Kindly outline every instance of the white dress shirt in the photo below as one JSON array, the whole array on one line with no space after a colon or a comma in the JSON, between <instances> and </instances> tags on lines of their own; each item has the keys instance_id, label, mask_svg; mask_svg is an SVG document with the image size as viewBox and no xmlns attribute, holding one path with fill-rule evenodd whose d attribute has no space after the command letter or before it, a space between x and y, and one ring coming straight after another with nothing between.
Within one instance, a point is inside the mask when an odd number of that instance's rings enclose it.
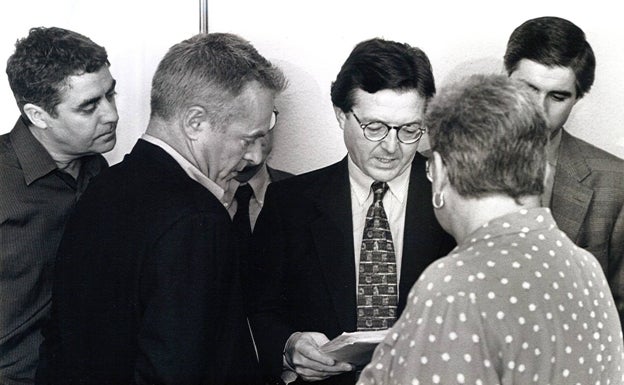
<instances>
[{"instance_id":1,"label":"white dress shirt","mask_svg":"<svg viewBox=\"0 0 624 385\"><path fill-rule=\"evenodd\" d=\"M264 204L264 199L266 192L268 186L271 182L266 163L261 167L258 171L247 183L252 188L253 194L250 199L249 206L249 213L252 231L254 230L255 224ZM232 200L227 208L231 218L233 218L237 210L238 205L235 199ZM233 191L232 197L236 190L240 184L233 180L230 185Z\"/></svg>"}]
</instances>

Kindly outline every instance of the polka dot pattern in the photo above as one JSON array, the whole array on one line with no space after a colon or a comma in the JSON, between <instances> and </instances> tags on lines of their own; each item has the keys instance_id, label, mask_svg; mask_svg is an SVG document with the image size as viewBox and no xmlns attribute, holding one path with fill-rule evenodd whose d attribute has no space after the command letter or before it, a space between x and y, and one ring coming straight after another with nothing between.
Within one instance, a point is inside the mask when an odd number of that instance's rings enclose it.
<instances>
[{"instance_id":1,"label":"polka dot pattern","mask_svg":"<svg viewBox=\"0 0 624 385\"><path fill-rule=\"evenodd\" d=\"M492 220L469 236L448 256L429 266L409 294L407 307L391 331L396 338L389 337L377 347L372 362L362 372L358 385L378 384L538 384L544 381L554 384L624 384L624 344L618 315L605 277L595 258L587 252L575 246L557 227L547 207L520 211Z\"/></svg>"}]
</instances>

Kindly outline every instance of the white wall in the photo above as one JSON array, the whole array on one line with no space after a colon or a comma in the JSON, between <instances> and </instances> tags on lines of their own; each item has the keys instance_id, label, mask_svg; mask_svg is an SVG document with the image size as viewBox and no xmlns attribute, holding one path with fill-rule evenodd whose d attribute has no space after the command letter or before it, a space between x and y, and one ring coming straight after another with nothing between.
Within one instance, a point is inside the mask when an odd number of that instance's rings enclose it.
<instances>
[{"instance_id":1,"label":"white wall","mask_svg":"<svg viewBox=\"0 0 624 385\"><path fill-rule=\"evenodd\" d=\"M19 115L19 111L9 87L6 72L6 61L13 51L16 40L27 35L29 28L40 26L55 26L70 29L85 35L106 48L111 62L111 72L117 81L117 103L120 120L118 126L118 141L115 149L106 155L110 162L116 163L128 152L145 129L149 115L149 97L151 78L160 59L171 45L191 36L199 31L199 9L197 0L108 0L104 1L74 0L30 0L26 1L4 1L0 8L0 134L10 131Z\"/></svg>"},{"instance_id":2,"label":"white wall","mask_svg":"<svg viewBox=\"0 0 624 385\"><path fill-rule=\"evenodd\" d=\"M290 87L278 100L279 118L275 145L271 161L273 165L298 173L327 165L341 158L346 152L331 106L329 88L341 65L357 42L374 36L406 42L423 49L431 60L438 87L462 74L477 72L500 72L507 38L514 28L527 19L547 15L569 18L583 29L594 49L598 62L595 86L577 105L567 125L571 132L619 156L624 157L624 72L624 27L614 2L601 1L585 2L527 0L513 3L488 0L461 1L335 0L296 1L288 0L209 0L209 31L234 32L250 40L261 53L283 68L290 80ZM60 0L51 1L35 0L9 6L3 3L0 7L0 59L2 70L0 84L0 133L10 131L18 112L6 81L4 64L17 37L25 36L29 27L39 25L56 25L80 31L108 49L113 75L118 79L119 140L115 150L106 156L113 162L119 161L130 149L145 127L149 112L149 84L156 65L168 47L198 31L199 0L174 1L110 0L104 2Z\"/></svg>"},{"instance_id":3,"label":"white wall","mask_svg":"<svg viewBox=\"0 0 624 385\"><path fill-rule=\"evenodd\" d=\"M620 13L614 8L616 3L598 0L589 2L527 0L520 2L443 0L433 1L395 0L325 0L305 1L277 0L254 1L248 0L209 0L209 27L211 31L235 32L252 41L259 51L283 67L292 85L278 102L280 117L272 163L296 172L313 169L340 159L345 153L340 130L333 115L329 93L330 85L355 44L368 38L379 37L405 42L423 49L431 60L438 87L462 74L477 72L501 72L506 41L514 28L529 18L549 15L567 18L583 28L597 56L597 75L593 90L578 103L566 127L574 134L624 158L624 44L624 28Z\"/></svg>"}]
</instances>

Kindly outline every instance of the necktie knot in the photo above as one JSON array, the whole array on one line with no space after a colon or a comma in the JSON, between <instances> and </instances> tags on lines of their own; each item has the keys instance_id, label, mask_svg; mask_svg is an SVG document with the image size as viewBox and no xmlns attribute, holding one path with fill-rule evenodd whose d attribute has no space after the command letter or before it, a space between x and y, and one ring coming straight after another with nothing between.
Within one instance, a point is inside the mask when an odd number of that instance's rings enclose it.
<instances>
[{"instance_id":1,"label":"necktie knot","mask_svg":"<svg viewBox=\"0 0 624 385\"><path fill-rule=\"evenodd\" d=\"M373 192L374 196L374 203L376 203L381 202L384 196L388 189L388 184L385 182L379 182L377 181L372 184L371 188Z\"/></svg>"},{"instance_id":2,"label":"necktie knot","mask_svg":"<svg viewBox=\"0 0 624 385\"><path fill-rule=\"evenodd\" d=\"M237 212L243 210L248 213L249 208L249 204L251 197L253 194L253 190L249 184L243 184L245 185L240 185L237 189L235 193L235 198L237 202Z\"/></svg>"}]
</instances>

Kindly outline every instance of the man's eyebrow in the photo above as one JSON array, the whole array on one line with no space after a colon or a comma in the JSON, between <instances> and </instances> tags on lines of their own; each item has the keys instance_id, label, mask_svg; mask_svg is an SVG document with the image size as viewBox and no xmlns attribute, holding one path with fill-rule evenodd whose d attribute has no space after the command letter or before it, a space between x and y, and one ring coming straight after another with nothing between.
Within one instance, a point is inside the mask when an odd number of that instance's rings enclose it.
<instances>
[{"instance_id":1,"label":"man's eyebrow","mask_svg":"<svg viewBox=\"0 0 624 385\"><path fill-rule=\"evenodd\" d=\"M539 87L536 86L529 81L525 79L520 78L519 80L531 89L535 91L540 91Z\"/></svg>"},{"instance_id":2,"label":"man's eyebrow","mask_svg":"<svg viewBox=\"0 0 624 385\"><path fill-rule=\"evenodd\" d=\"M255 132L247 135L245 136L249 139L255 139L263 137L268 133L259 132Z\"/></svg>"},{"instance_id":3,"label":"man's eyebrow","mask_svg":"<svg viewBox=\"0 0 624 385\"><path fill-rule=\"evenodd\" d=\"M78 108L84 108L92 104L96 104L102 97L100 96L95 97L90 99L88 99L79 104Z\"/></svg>"},{"instance_id":4,"label":"man's eyebrow","mask_svg":"<svg viewBox=\"0 0 624 385\"><path fill-rule=\"evenodd\" d=\"M78 108L84 108L90 105L98 102L102 97L103 96L96 96L96 97L88 99L79 104ZM113 79L112 83L108 90L107 89L106 94L108 94L114 91L116 85L116 81L117 80Z\"/></svg>"},{"instance_id":5,"label":"man's eyebrow","mask_svg":"<svg viewBox=\"0 0 624 385\"><path fill-rule=\"evenodd\" d=\"M555 90L550 92L553 94L554 94L566 97L572 97L572 93L568 91L559 90Z\"/></svg>"},{"instance_id":6,"label":"man's eyebrow","mask_svg":"<svg viewBox=\"0 0 624 385\"><path fill-rule=\"evenodd\" d=\"M114 91L116 86L116 80L114 79L112 79L112 83L111 86L106 93L108 94Z\"/></svg>"},{"instance_id":7,"label":"man's eyebrow","mask_svg":"<svg viewBox=\"0 0 624 385\"><path fill-rule=\"evenodd\" d=\"M548 94L554 94L566 97L572 97L572 93L568 91L564 90L552 90L548 92L550 93ZM537 91L541 91L541 89L530 82L526 80L522 79L520 80L523 82L530 88Z\"/></svg>"}]
</instances>

